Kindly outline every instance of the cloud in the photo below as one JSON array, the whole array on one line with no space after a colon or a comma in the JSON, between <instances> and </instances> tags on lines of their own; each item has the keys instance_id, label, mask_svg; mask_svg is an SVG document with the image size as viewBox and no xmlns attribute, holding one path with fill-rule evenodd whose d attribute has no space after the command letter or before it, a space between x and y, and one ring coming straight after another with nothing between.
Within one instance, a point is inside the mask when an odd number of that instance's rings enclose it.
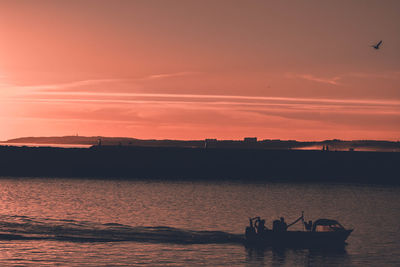
<instances>
[{"instance_id":1,"label":"cloud","mask_svg":"<svg viewBox=\"0 0 400 267\"><path fill-rule=\"evenodd\" d=\"M299 78L310 81L327 84L334 85L338 85L338 81L342 78L341 76L337 76L330 78L325 78L317 77L313 75L309 74L293 74L289 73L285 75L287 76L285 77L292 78Z\"/></svg>"},{"instance_id":2,"label":"cloud","mask_svg":"<svg viewBox=\"0 0 400 267\"><path fill-rule=\"evenodd\" d=\"M177 118L179 116L175 114L192 112L201 114L207 112L230 114L246 114L253 119L261 114L275 117L299 119L299 115L303 116L303 120L323 121L329 114L342 117L344 113L348 116L359 116L363 117L374 116L400 116L400 101L389 100L341 99L324 99L302 98L274 97L206 95L178 94L115 93L56 92L45 93L40 92L21 98L11 98L7 99L9 106L39 106L46 107L45 110L64 110L56 113L72 114L70 110L79 110L84 113L88 110L108 109L119 109L124 110L124 114L138 113L147 118L158 118L167 116L173 112ZM109 114L117 120L126 116L113 112ZM229 117L230 123L237 123L233 118ZM131 118L136 122L139 118ZM47 115L47 111L42 114ZM206 117L210 120L211 116Z\"/></svg>"},{"instance_id":3,"label":"cloud","mask_svg":"<svg viewBox=\"0 0 400 267\"><path fill-rule=\"evenodd\" d=\"M290 138L299 138L295 132L300 130L305 132L309 131L309 136L313 136L316 131L326 131L327 136L343 138L343 134L350 130L377 131L391 138L398 136L399 128L397 122L400 118L400 101L395 101L354 99L354 100L273 97L206 95L174 94L156 94L92 93L55 92L47 93L42 92L21 97L6 99L7 110L0 110L0 120L12 117L14 120L27 119L20 123L21 131L26 128L27 121L41 121L43 129L56 131L59 127L65 131L72 129L84 129L93 134L99 133L113 135L128 135L145 138L154 137L155 131L164 137L168 136L179 138L185 132L190 136L196 136L200 138L212 135L219 137L227 134L254 135L261 137L271 137L271 133L276 131L276 138L294 135ZM127 127L131 127L133 132L128 132ZM365 136L360 134L357 138Z\"/></svg>"},{"instance_id":4,"label":"cloud","mask_svg":"<svg viewBox=\"0 0 400 267\"><path fill-rule=\"evenodd\" d=\"M91 85L95 85L120 82L124 81L124 79L90 79L88 80L83 80L71 82L63 83L52 84L34 85L22 85L8 84L4 83L0 84L0 88L3 95L22 95L35 92L43 91L66 90L66 89L83 87Z\"/></svg>"},{"instance_id":5,"label":"cloud","mask_svg":"<svg viewBox=\"0 0 400 267\"><path fill-rule=\"evenodd\" d=\"M393 79L395 80L400 79L400 71L387 71L385 72L372 73L370 72L355 72L347 73L335 76L330 78L326 78L318 77L312 74L300 74L286 73L285 77L290 78L299 78L305 80L321 83L333 85L340 85L339 81L345 78L360 78L367 79L365 78L384 79Z\"/></svg>"},{"instance_id":6,"label":"cloud","mask_svg":"<svg viewBox=\"0 0 400 267\"><path fill-rule=\"evenodd\" d=\"M316 77L312 75L302 75L301 78L312 81L323 83L335 85L339 84L336 82L342 77L335 77L328 79Z\"/></svg>"},{"instance_id":7,"label":"cloud","mask_svg":"<svg viewBox=\"0 0 400 267\"><path fill-rule=\"evenodd\" d=\"M150 75L144 78L144 80L150 80L159 79L175 77L191 75L201 73L199 72L191 72L187 71L185 72L168 73L158 74Z\"/></svg>"},{"instance_id":8,"label":"cloud","mask_svg":"<svg viewBox=\"0 0 400 267\"><path fill-rule=\"evenodd\" d=\"M22 94L32 92L45 91L43 92L56 91L66 91L69 89L74 88L81 89L81 91L85 91L89 86L93 86L108 85L113 84L114 87L123 83L129 83L131 87L136 82L140 82L154 80L165 79L174 77L178 77L192 75L200 73L200 72L185 71L185 72L154 74L138 78L116 78L96 79L92 79L82 80L70 82L51 84L27 85L18 85L14 84L0 83L0 89L4 89L2 91L3 96L8 90L9 94Z\"/></svg>"},{"instance_id":9,"label":"cloud","mask_svg":"<svg viewBox=\"0 0 400 267\"><path fill-rule=\"evenodd\" d=\"M220 94L154 93L136 89L133 85L155 80L196 74L193 72L178 72L151 75L133 79L95 79L56 84L21 86L1 84L1 88L8 89L9 94L1 97L0 119L7 120L11 118L18 120L24 118L43 121L41 126L56 130L55 121L65 125L64 130L74 128L79 129L87 127L88 131L100 133L101 126L101 133L107 132L111 135L126 135L123 127L132 127L132 136L137 135L140 128L144 137L161 129L174 128L178 133L185 131L205 137L211 133L226 134L228 128L246 134L265 136L274 130L289 135L298 129L307 129L312 135L314 130L331 128L337 131L341 129L353 130L380 131L393 139L393 132L398 133L400 128L396 122L400 119L400 100L382 99L351 99L300 97L279 97L244 95L237 94L227 95ZM311 80L315 82L337 85L343 75L328 79L310 75L296 75L292 74L292 78ZM25 132L25 120L19 127ZM363 74L358 73L353 76L363 78ZM123 85L129 90L120 90ZM12 93L15 88L18 93ZM85 126L86 121L90 126Z\"/></svg>"},{"instance_id":10,"label":"cloud","mask_svg":"<svg viewBox=\"0 0 400 267\"><path fill-rule=\"evenodd\" d=\"M66 98L70 97L71 100L80 98L85 99L103 99L128 101L129 100L150 99L161 102L161 99L166 99L178 101L185 99L190 99L194 101L213 101L211 102L220 101L239 101L243 103L247 101L249 103L271 103L294 104L313 104L336 105L366 105L370 106L375 105L386 105L396 106L400 105L400 100L394 100L358 99L345 99L323 98L312 98L290 97L279 97L257 96L233 95L194 94L179 94L147 93L130 93L96 92L36 92L29 97L36 96L46 96L50 99L53 97L61 97Z\"/></svg>"}]
</instances>

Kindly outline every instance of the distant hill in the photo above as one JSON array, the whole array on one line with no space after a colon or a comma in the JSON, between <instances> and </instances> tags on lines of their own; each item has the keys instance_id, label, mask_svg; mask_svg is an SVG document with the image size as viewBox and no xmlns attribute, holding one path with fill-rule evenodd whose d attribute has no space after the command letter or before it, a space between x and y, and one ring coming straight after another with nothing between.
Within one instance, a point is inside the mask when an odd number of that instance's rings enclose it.
<instances>
[{"instance_id":1,"label":"distant hill","mask_svg":"<svg viewBox=\"0 0 400 267\"><path fill-rule=\"evenodd\" d=\"M97 145L100 139L105 142L112 144L117 144L121 142L128 143L139 139L132 138L116 137L108 137L94 136L90 137L80 136L63 136L59 137L25 137L7 140L3 143L21 143L44 144L73 144L92 145Z\"/></svg>"},{"instance_id":2,"label":"distant hill","mask_svg":"<svg viewBox=\"0 0 400 267\"><path fill-rule=\"evenodd\" d=\"M10 144L14 143L25 144L51 144L92 145L98 145L100 141L102 146L134 146L157 147L175 147L198 148L233 148L264 149L287 150L293 149L312 150L319 150L342 151L346 150L367 151L377 151L400 152L400 142L388 141L364 140L355 140L349 141L334 139L335 140L314 141L278 140L280 139L272 140L268 139L264 140L258 140L255 138L247 138L243 140L218 140L214 139L198 140L145 140L133 138L121 137L110 137L94 136L90 137L80 136L63 136L59 137L26 137L7 140L2 144Z\"/></svg>"}]
</instances>

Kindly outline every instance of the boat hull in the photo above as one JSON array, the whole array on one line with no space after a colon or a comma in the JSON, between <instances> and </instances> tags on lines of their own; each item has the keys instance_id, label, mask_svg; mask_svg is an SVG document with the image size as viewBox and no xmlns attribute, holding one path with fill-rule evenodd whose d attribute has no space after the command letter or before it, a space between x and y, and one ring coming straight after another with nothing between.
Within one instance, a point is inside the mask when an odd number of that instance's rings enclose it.
<instances>
[{"instance_id":1,"label":"boat hull","mask_svg":"<svg viewBox=\"0 0 400 267\"><path fill-rule=\"evenodd\" d=\"M280 232L269 230L265 230L261 235L257 234L246 234L246 245L250 246L265 247L269 246L278 247L302 247L307 248L330 247L340 247L345 245L345 241L353 230L343 230L331 232L322 232L300 231L284 231Z\"/></svg>"}]
</instances>

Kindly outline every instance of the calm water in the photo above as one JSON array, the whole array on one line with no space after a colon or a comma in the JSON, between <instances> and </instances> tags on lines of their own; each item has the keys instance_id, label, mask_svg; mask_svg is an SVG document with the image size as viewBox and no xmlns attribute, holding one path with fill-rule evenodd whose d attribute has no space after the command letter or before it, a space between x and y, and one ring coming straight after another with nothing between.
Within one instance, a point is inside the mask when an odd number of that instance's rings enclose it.
<instances>
[{"instance_id":1,"label":"calm water","mask_svg":"<svg viewBox=\"0 0 400 267\"><path fill-rule=\"evenodd\" d=\"M2 177L0 181L1 194L0 211L0 265L6 265L121 266L136 265L159 266L194 266L198 265L221 266L400 266L400 187L384 187L353 185L284 184L275 183L255 184L232 183L140 181L65 179L19 179ZM344 251L293 250L248 250L240 242L248 217L259 215L266 218L268 227L278 217L283 216L290 222L300 216L303 209L306 219L330 218L337 219L346 227L355 228Z\"/></svg>"}]
</instances>

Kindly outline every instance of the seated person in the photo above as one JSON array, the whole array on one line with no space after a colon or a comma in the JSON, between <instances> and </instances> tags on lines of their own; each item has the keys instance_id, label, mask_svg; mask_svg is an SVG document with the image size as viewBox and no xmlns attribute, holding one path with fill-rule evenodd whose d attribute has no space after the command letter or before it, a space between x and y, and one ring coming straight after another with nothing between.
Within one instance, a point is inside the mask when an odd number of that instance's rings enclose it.
<instances>
[{"instance_id":1,"label":"seated person","mask_svg":"<svg viewBox=\"0 0 400 267\"><path fill-rule=\"evenodd\" d=\"M287 226L286 222L285 222L283 217L281 217L280 220L275 220L273 223L273 231L278 231L278 232L282 231L286 231L287 230Z\"/></svg>"},{"instance_id":2,"label":"seated person","mask_svg":"<svg viewBox=\"0 0 400 267\"><path fill-rule=\"evenodd\" d=\"M264 232L266 228L265 225L265 220L260 220L257 226L257 233L260 234Z\"/></svg>"}]
</instances>

